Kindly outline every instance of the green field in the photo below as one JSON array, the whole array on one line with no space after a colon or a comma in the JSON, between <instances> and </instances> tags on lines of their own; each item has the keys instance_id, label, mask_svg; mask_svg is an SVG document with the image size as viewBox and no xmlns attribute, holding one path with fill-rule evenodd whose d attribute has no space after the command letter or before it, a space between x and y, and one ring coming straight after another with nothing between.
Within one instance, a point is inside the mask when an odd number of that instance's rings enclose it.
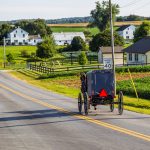
<instances>
[{"instance_id":1,"label":"green field","mask_svg":"<svg viewBox=\"0 0 150 150\"><path fill-rule=\"evenodd\" d=\"M96 27L92 28L84 27L63 27L59 26L61 27L51 27L51 30L54 32L80 32L89 31L91 34L91 36L95 35L99 33L99 29ZM114 31L115 30L119 27L114 27Z\"/></svg>"},{"instance_id":2,"label":"green field","mask_svg":"<svg viewBox=\"0 0 150 150\"><path fill-rule=\"evenodd\" d=\"M91 35L97 35L95 34L99 33L98 27L97 29L96 27L94 28L80 27L51 27L51 30L54 32L82 32L87 31L91 32Z\"/></svg>"},{"instance_id":3,"label":"green field","mask_svg":"<svg viewBox=\"0 0 150 150\"><path fill-rule=\"evenodd\" d=\"M21 51L25 50L26 51L27 51L29 55L33 52L36 52L36 46L6 46L6 55L10 53L13 55L16 62L21 62L25 60L26 58L21 57ZM2 65L3 59L3 46L0 46L0 65Z\"/></svg>"}]
</instances>

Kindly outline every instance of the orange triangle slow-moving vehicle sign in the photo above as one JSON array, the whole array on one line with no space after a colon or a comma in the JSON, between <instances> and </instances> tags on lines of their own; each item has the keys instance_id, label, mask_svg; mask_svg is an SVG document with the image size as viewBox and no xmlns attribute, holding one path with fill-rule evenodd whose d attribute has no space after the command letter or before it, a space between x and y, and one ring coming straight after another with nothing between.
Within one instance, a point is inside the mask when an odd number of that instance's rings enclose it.
<instances>
[{"instance_id":1,"label":"orange triangle slow-moving vehicle sign","mask_svg":"<svg viewBox=\"0 0 150 150\"><path fill-rule=\"evenodd\" d=\"M108 95L105 89L102 89L100 93L99 94L100 97L107 97Z\"/></svg>"}]
</instances>

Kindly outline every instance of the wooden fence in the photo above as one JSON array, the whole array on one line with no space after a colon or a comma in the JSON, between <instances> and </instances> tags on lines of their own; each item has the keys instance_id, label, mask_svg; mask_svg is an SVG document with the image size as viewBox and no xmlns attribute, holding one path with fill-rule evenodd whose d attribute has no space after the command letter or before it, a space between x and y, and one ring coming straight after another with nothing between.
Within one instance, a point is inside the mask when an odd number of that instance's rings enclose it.
<instances>
[{"instance_id":1,"label":"wooden fence","mask_svg":"<svg viewBox=\"0 0 150 150\"><path fill-rule=\"evenodd\" d=\"M31 70L36 71L42 73L52 73L57 72L68 71L66 72L73 71L82 70L95 69L99 69L103 67L102 65L94 65L90 66L92 65L88 66L82 66L70 67L56 68L50 68L42 66L30 64L29 63L28 68Z\"/></svg>"}]
</instances>

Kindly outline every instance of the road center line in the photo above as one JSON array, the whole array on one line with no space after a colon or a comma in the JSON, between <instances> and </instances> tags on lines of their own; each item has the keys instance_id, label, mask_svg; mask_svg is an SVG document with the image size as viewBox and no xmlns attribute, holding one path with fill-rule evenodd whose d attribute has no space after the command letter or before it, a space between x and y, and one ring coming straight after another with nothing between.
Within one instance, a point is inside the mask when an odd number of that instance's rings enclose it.
<instances>
[{"instance_id":1,"label":"road center line","mask_svg":"<svg viewBox=\"0 0 150 150\"><path fill-rule=\"evenodd\" d=\"M85 120L92 123L96 124L100 126L104 126L103 127L111 129L125 134L139 138L150 142L150 136L143 134L130 130L114 125L101 121L97 120L94 119L86 116L76 114L69 111L60 107L55 106L47 103L40 100L26 95L16 91L2 84L0 84L0 88L1 87L19 96L31 101L39 104L48 108L57 110L58 111L68 114L70 114L70 115L79 119Z\"/></svg>"}]
</instances>

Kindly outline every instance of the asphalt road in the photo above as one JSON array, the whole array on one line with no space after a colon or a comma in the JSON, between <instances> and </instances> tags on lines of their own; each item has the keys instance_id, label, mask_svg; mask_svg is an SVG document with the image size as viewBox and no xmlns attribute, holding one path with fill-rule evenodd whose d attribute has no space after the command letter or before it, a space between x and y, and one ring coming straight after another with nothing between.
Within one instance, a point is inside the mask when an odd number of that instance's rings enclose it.
<instances>
[{"instance_id":1,"label":"asphalt road","mask_svg":"<svg viewBox=\"0 0 150 150\"><path fill-rule=\"evenodd\" d=\"M30 85L23 81L21 81L9 76L8 73L0 72L0 150L150 150L150 116L127 111L124 111L124 115L119 116L116 109L113 114L110 112L108 107L101 107L96 111L92 110L88 117L78 114L77 105L77 100L66 97L62 95L57 94L44 90L38 88Z\"/></svg>"}]
</instances>

